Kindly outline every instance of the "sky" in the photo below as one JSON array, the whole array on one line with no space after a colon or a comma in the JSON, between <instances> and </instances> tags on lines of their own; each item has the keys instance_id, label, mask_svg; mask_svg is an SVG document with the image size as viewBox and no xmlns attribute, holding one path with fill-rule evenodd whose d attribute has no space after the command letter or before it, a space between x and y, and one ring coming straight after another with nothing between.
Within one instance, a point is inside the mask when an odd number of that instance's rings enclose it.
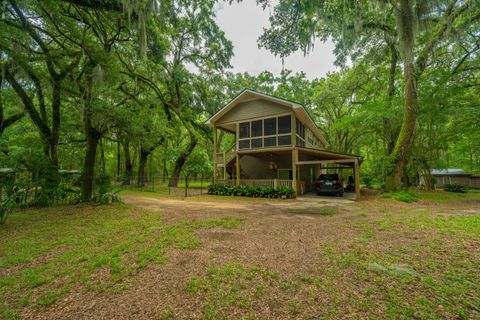
<instances>
[{"instance_id":1,"label":"sky","mask_svg":"<svg viewBox=\"0 0 480 320\"><path fill-rule=\"evenodd\" d=\"M244 0L239 3L235 2L230 5L224 2L219 5L216 14L216 21L220 28L225 32L226 36L234 44L234 56L231 61L232 68L231 71L236 72L247 72L255 75L265 70L269 71L276 75L280 73L282 69L282 61L280 57L276 57L267 50L258 48L257 40L263 32L263 28L267 28L269 25L268 17L271 9L268 8L264 11L257 5L255 0ZM331 42L322 43L321 41L317 40L314 45L314 49L306 56L301 52L296 52L283 60L285 68L296 72L304 71L308 79L320 78L326 75L327 72L337 70L333 63L335 59L333 52L334 47Z\"/></svg>"}]
</instances>

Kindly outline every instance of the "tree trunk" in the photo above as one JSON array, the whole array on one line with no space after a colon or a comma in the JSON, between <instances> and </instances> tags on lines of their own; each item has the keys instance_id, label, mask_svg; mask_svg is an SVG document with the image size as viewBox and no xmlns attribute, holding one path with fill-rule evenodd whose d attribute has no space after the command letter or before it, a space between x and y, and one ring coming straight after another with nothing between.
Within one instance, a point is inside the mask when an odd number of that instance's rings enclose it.
<instances>
[{"instance_id":1,"label":"tree trunk","mask_svg":"<svg viewBox=\"0 0 480 320\"><path fill-rule=\"evenodd\" d=\"M118 135L117 133L117 136L117 170L117 174L116 172L117 180L116 179L117 183L119 180L121 169L121 146L120 139Z\"/></svg>"},{"instance_id":2,"label":"tree trunk","mask_svg":"<svg viewBox=\"0 0 480 320\"><path fill-rule=\"evenodd\" d=\"M106 167L105 154L103 141L101 138L99 142L100 150L100 167L102 172L105 173L106 171Z\"/></svg>"},{"instance_id":3,"label":"tree trunk","mask_svg":"<svg viewBox=\"0 0 480 320\"><path fill-rule=\"evenodd\" d=\"M93 111L92 107L93 93L93 78L92 71L95 65L93 62L90 62L86 69L90 71L87 74L87 82L84 91L85 94L83 104L83 116L84 132L87 142L82 175L81 200L86 202L91 200L93 192L93 185L95 173L95 162L98 143L102 136L101 132L94 128L92 123Z\"/></svg>"},{"instance_id":4,"label":"tree trunk","mask_svg":"<svg viewBox=\"0 0 480 320\"><path fill-rule=\"evenodd\" d=\"M165 137L161 137L157 142L150 147L146 148L143 146L140 147L140 157L138 173L138 186L140 187L144 185L144 180L146 164L147 164L148 156L158 147L164 143L166 139Z\"/></svg>"},{"instance_id":5,"label":"tree trunk","mask_svg":"<svg viewBox=\"0 0 480 320\"><path fill-rule=\"evenodd\" d=\"M429 169L428 171L424 169L422 173L423 178L424 182L424 185L425 191L430 192L432 189L432 177Z\"/></svg>"},{"instance_id":6,"label":"tree trunk","mask_svg":"<svg viewBox=\"0 0 480 320\"><path fill-rule=\"evenodd\" d=\"M50 144L50 157L54 166L57 167L59 166L58 153L58 147L61 128L61 86L59 80L54 80L52 87L52 125L51 136L49 140Z\"/></svg>"},{"instance_id":7,"label":"tree trunk","mask_svg":"<svg viewBox=\"0 0 480 320\"><path fill-rule=\"evenodd\" d=\"M398 55L394 43L389 44L391 56L388 81L386 102L387 104L387 109L391 109L395 92L395 78L398 59ZM395 146L396 132L392 119L384 117L383 120L383 132L386 142L386 155L389 156L393 151Z\"/></svg>"},{"instance_id":8,"label":"tree trunk","mask_svg":"<svg viewBox=\"0 0 480 320\"><path fill-rule=\"evenodd\" d=\"M181 171L190 154L191 154L198 142L196 138L192 135L191 134L191 139L189 144L186 150L181 154L177 160L176 160L174 169L171 177L169 182L169 186L172 187L177 187Z\"/></svg>"},{"instance_id":9,"label":"tree trunk","mask_svg":"<svg viewBox=\"0 0 480 320\"><path fill-rule=\"evenodd\" d=\"M410 150L414 135L416 124L418 102L416 90L416 83L413 53L414 39L414 22L413 5L410 0L400 0L400 5L396 16L401 55L404 67L404 80L405 84L404 95L404 110L402 125L393 151L389 157L389 167L387 168L386 187L387 191L396 191L400 189L401 185L401 179L407 160L408 154Z\"/></svg>"},{"instance_id":10,"label":"tree trunk","mask_svg":"<svg viewBox=\"0 0 480 320\"><path fill-rule=\"evenodd\" d=\"M145 170L149 154L152 152L148 150L147 150L142 147L141 146L140 153L139 163L138 172L138 180L137 184L139 188L144 186L145 176Z\"/></svg>"},{"instance_id":11,"label":"tree trunk","mask_svg":"<svg viewBox=\"0 0 480 320\"><path fill-rule=\"evenodd\" d=\"M132 164L130 154L130 147L129 140L125 139L123 143L125 162L125 174L124 178L123 185L130 185L132 170Z\"/></svg>"},{"instance_id":12,"label":"tree trunk","mask_svg":"<svg viewBox=\"0 0 480 320\"><path fill-rule=\"evenodd\" d=\"M93 192L93 184L95 172L95 165L96 153L100 135L92 134L87 136L87 144L85 156L84 161L82 177L82 201L87 202L91 200Z\"/></svg>"}]
</instances>

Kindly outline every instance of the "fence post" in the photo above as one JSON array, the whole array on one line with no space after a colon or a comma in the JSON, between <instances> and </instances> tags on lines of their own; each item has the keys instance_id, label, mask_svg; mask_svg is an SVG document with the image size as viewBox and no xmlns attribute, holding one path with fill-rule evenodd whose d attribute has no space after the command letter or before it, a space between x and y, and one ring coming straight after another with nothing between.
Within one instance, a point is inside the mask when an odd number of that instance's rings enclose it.
<instances>
[{"instance_id":1,"label":"fence post","mask_svg":"<svg viewBox=\"0 0 480 320\"><path fill-rule=\"evenodd\" d=\"M171 192L171 188L170 184L171 186L170 178L167 179L168 183L168 193L170 196Z\"/></svg>"},{"instance_id":2,"label":"fence post","mask_svg":"<svg viewBox=\"0 0 480 320\"><path fill-rule=\"evenodd\" d=\"M155 176L152 176L152 191L155 192Z\"/></svg>"},{"instance_id":3,"label":"fence post","mask_svg":"<svg viewBox=\"0 0 480 320\"><path fill-rule=\"evenodd\" d=\"M203 175L201 178L200 185L201 189L200 187L201 190L201 194L199 195L203 195Z\"/></svg>"},{"instance_id":4,"label":"fence post","mask_svg":"<svg viewBox=\"0 0 480 320\"><path fill-rule=\"evenodd\" d=\"M185 197L188 197L188 179L189 178L185 177Z\"/></svg>"}]
</instances>

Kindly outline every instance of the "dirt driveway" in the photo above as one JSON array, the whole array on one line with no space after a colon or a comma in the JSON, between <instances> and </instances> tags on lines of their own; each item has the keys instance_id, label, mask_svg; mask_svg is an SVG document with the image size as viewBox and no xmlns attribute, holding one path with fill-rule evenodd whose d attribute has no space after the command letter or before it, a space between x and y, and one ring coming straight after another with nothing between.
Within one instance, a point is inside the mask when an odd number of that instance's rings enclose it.
<instances>
[{"instance_id":1,"label":"dirt driveway","mask_svg":"<svg viewBox=\"0 0 480 320\"><path fill-rule=\"evenodd\" d=\"M428 226L430 220L450 212L447 206L421 204L409 205L390 202L330 203L288 200L283 201L251 200L187 199L165 198L140 194L126 194L121 197L126 204L151 211L159 211L162 223L169 224L184 220L200 220L206 218L229 217L242 219L242 223L236 228L207 228L194 231L202 245L193 249L174 248L169 251L166 263L149 265L146 269L131 277L129 285L119 292L80 292L38 314L30 314L26 318L45 319L312 319L370 319L401 318L413 312L421 312L419 318L455 318L457 312L464 311L470 319L480 314L456 298L462 296L471 305L478 303L470 298L478 295L474 288L458 283L442 274L452 268L475 286L478 279L470 279L471 275L479 272L480 247L477 237L470 235L471 227L449 229L453 224ZM480 214L475 203L456 206L457 214ZM455 251L462 254L462 266L448 254ZM436 289L442 292L441 300L436 300ZM428 276L432 284L418 280ZM447 288L454 288L451 298ZM417 225L417 219L424 219Z\"/></svg>"}]
</instances>

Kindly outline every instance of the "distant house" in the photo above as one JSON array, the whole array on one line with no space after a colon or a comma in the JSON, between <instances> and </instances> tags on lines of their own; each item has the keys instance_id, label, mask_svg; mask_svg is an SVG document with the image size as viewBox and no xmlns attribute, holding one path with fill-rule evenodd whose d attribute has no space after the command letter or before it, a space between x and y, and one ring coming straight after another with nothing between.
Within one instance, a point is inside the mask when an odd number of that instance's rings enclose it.
<instances>
[{"instance_id":1,"label":"distant house","mask_svg":"<svg viewBox=\"0 0 480 320\"><path fill-rule=\"evenodd\" d=\"M355 173L356 198L360 196L359 168L362 161L361 157L354 155L337 153L326 150L328 143L304 107L298 103L249 89L245 89L207 121L214 129L214 178L217 183L273 186L284 185L291 186L299 195L312 190L315 180L326 165L345 166L353 168ZM219 140L219 130L234 135L234 144L222 149Z\"/></svg>"},{"instance_id":2,"label":"distant house","mask_svg":"<svg viewBox=\"0 0 480 320\"><path fill-rule=\"evenodd\" d=\"M436 180L435 187L439 188L443 188L448 184L454 184L466 186L474 188L480 188L480 176L477 176L471 173L468 173L461 169L453 168L447 169L432 169L431 172L432 177ZM424 179L423 175L420 175L420 186L424 185Z\"/></svg>"}]
</instances>

